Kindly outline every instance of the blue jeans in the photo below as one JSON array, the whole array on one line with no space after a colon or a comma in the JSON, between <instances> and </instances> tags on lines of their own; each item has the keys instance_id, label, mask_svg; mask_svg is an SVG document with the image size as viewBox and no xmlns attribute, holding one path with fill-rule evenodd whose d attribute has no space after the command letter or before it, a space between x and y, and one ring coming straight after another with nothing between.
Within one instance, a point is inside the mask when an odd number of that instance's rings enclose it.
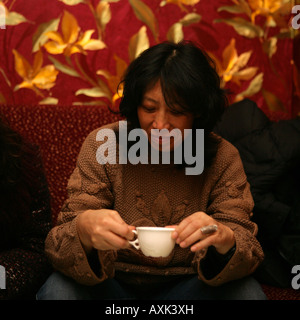
<instances>
[{"instance_id":1,"label":"blue jeans","mask_svg":"<svg viewBox=\"0 0 300 320\"><path fill-rule=\"evenodd\" d=\"M37 300L108 300L112 299L121 300L147 299L160 300L265 300L267 299L259 283L253 277L248 277L230 282L218 287L209 286L198 279L196 275L187 277L183 279L160 284L160 285L149 288L144 286L136 287L123 283L114 279L108 279L98 285L92 286L88 286L82 285L67 277L58 272L54 272L48 279L37 294Z\"/></svg>"}]
</instances>

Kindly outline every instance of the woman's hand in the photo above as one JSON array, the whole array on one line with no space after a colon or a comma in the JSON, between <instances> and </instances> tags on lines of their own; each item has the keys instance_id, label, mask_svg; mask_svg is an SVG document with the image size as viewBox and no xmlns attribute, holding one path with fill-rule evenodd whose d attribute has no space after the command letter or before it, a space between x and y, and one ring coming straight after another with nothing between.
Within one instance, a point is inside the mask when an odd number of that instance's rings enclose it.
<instances>
[{"instance_id":1,"label":"woman's hand","mask_svg":"<svg viewBox=\"0 0 300 320\"><path fill-rule=\"evenodd\" d=\"M176 228L172 235L172 236L181 247L184 248L191 246L191 251L195 252L209 247L209 246L213 245L219 253L224 254L234 246L235 242L234 234L232 230L228 227L221 223L215 220L204 212L196 212L183 220ZM203 234L201 228L209 225L217 225L217 230L210 234Z\"/></svg>"},{"instance_id":2,"label":"woman's hand","mask_svg":"<svg viewBox=\"0 0 300 320\"><path fill-rule=\"evenodd\" d=\"M124 249L130 246L127 240L131 240L135 237L132 231L135 227L127 225L120 216L117 211L106 209L99 210L88 210L80 214L77 221L77 230L82 244L86 252L89 253L94 248L100 250L113 250Z\"/></svg>"}]
</instances>

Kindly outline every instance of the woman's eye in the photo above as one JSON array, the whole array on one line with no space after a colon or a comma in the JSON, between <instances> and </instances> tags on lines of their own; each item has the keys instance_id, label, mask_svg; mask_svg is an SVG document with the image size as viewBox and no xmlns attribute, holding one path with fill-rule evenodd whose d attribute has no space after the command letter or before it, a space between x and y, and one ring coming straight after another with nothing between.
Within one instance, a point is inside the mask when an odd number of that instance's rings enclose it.
<instances>
[{"instance_id":1,"label":"woman's eye","mask_svg":"<svg viewBox=\"0 0 300 320\"><path fill-rule=\"evenodd\" d=\"M180 116L184 115L184 112L177 111L175 110L171 110L170 113L175 116Z\"/></svg>"},{"instance_id":2,"label":"woman's eye","mask_svg":"<svg viewBox=\"0 0 300 320\"><path fill-rule=\"evenodd\" d=\"M155 112L156 109L154 107L142 106L142 107L145 111L150 113Z\"/></svg>"}]
</instances>

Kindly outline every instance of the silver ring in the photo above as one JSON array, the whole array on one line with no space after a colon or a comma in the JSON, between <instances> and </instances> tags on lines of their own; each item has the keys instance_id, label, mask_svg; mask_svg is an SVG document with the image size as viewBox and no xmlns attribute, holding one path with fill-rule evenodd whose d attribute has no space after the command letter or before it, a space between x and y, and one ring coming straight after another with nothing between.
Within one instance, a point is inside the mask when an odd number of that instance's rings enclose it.
<instances>
[{"instance_id":1,"label":"silver ring","mask_svg":"<svg viewBox=\"0 0 300 320\"><path fill-rule=\"evenodd\" d=\"M218 228L218 226L214 224L215 225L211 225L205 226L201 228L200 229L201 233L206 235L209 234L216 232Z\"/></svg>"}]
</instances>

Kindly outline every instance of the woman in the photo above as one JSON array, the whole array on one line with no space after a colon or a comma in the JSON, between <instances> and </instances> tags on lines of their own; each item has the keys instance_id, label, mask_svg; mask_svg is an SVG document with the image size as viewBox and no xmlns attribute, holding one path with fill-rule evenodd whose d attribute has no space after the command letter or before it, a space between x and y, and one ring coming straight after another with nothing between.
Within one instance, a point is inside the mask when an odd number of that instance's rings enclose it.
<instances>
[{"instance_id":1,"label":"woman","mask_svg":"<svg viewBox=\"0 0 300 320\"><path fill-rule=\"evenodd\" d=\"M39 292L38 299L129 299L136 298L169 299L265 299L264 295L259 285L249 276L263 259L263 252L255 237L258 228L250 219L253 202L247 181L238 152L231 144L212 133L212 129L226 107L226 97L220 86L220 81L212 62L206 54L191 43L184 42L179 44L163 43L150 48L142 53L129 67L124 78L124 90L120 108L121 115L125 116L130 129L140 128L146 133L150 146L154 145L154 139L161 155L163 151L163 139L151 137L152 129L179 130L183 138L182 145L186 143L185 130L190 130L195 139L198 129L204 129L204 171L198 175L187 175L185 170L191 163L172 163L167 164L143 163L132 164L129 160L126 164L104 162L96 157L104 144L110 150L121 147L114 141L122 141L118 122L91 133L83 144L76 167L68 184L69 196L58 218L58 225L51 230L46 241L46 251L54 266L59 272L53 274ZM172 236L178 244L167 258L153 258L144 256L141 252L131 247L128 241L133 239L133 228L140 226L161 226L176 226ZM99 139L99 132L106 128L116 133L116 139L109 142ZM169 146L170 155L174 155L178 147L172 137ZM215 228L213 233L206 234L200 230L211 226ZM193 139L193 151L197 149L197 141ZM128 149L133 145L128 140Z\"/></svg>"},{"instance_id":2,"label":"woman","mask_svg":"<svg viewBox=\"0 0 300 320\"><path fill-rule=\"evenodd\" d=\"M17 133L12 130L0 115L0 250L1 282L0 299L34 299L37 291L51 272L51 266L47 260L44 251L44 242L47 234L51 228L51 214L48 188L43 169L40 153L36 147L24 141Z\"/></svg>"}]
</instances>

